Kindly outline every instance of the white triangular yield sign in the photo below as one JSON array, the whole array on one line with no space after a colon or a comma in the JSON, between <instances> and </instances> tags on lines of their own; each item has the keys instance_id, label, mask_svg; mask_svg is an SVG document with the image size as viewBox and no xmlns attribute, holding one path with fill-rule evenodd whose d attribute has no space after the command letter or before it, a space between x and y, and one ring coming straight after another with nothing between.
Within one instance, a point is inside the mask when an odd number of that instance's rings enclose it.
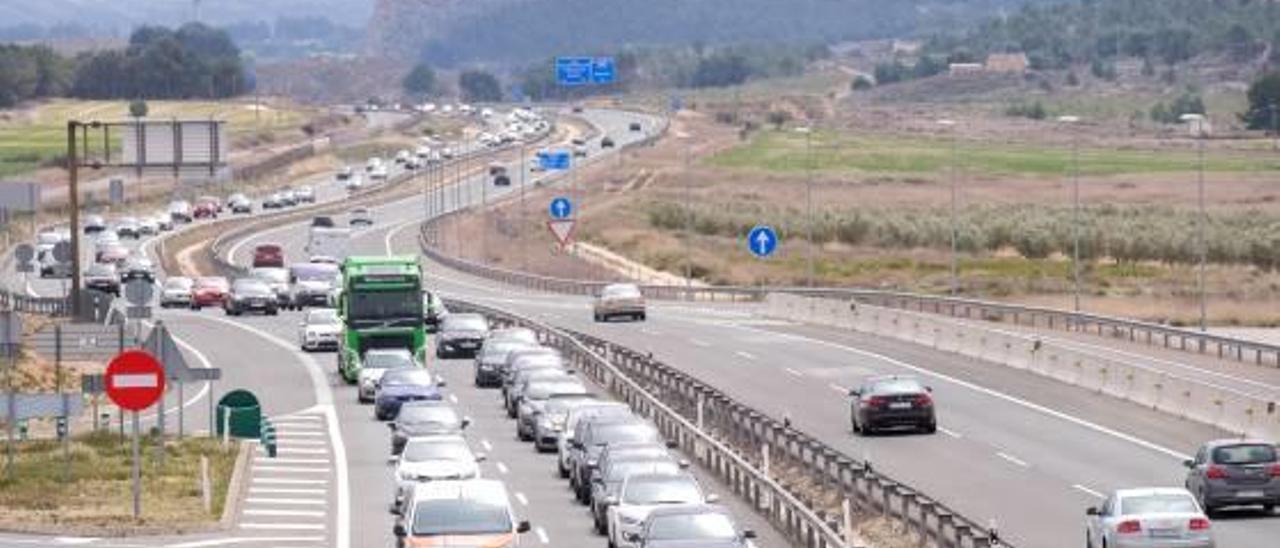
<instances>
[{"instance_id":1,"label":"white triangular yield sign","mask_svg":"<svg viewBox=\"0 0 1280 548\"><path fill-rule=\"evenodd\" d=\"M565 219L563 220L551 220L547 223L550 230L561 246L566 246L571 239L576 223L576 219Z\"/></svg>"}]
</instances>

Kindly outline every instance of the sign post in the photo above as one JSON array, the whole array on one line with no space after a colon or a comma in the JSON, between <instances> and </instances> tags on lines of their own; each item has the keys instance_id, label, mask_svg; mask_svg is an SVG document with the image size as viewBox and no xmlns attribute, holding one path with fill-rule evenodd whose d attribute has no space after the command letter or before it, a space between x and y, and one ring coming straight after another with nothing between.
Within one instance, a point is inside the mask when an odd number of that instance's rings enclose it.
<instances>
[{"instance_id":1,"label":"sign post","mask_svg":"<svg viewBox=\"0 0 1280 548\"><path fill-rule=\"evenodd\" d=\"M135 519L140 518L141 508L139 419L138 411L144 410L157 402L163 393L165 382L165 376L161 364L147 352L136 350L128 350L120 353L110 362L104 376L105 390L109 398L123 410L131 411L133 428L131 477L132 481L133 515Z\"/></svg>"}]
</instances>

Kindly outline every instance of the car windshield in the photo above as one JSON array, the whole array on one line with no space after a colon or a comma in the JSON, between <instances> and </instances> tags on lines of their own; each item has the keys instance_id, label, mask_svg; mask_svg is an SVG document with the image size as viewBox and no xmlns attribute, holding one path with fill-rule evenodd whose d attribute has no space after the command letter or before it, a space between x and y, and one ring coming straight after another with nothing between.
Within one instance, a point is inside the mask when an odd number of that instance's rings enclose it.
<instances>
[{"instance_id":1,"label":"car windshield","mask_svg":"<svg viewBox=\"0 0 1280 548\"><path fill-rule=\"evenodd\" d=\"M648 530L646 537L652 540L724 540L736 538L737 534L734 524L730 517L717 511L696 514L683 514L655 516Z\"/></svg>"},{"instance_id":2,"label":"car windshield","mask_svg":"<svg viewBox=\"0 0 1280 548\"><path fill-rule=\"evenodd\" d=\"M179 277L170 278L165 281L164 288L167 289L189 289L193 287L194 283L191 279Z\"/></svg>"},{"instance_id":3,"label":"car windshield","mask_svg":"<svg viewBox=\"0 0 1280 548\"><path fill-rule=\"evenodd\" d=\"M623 495L621 499L624 503L638 505L669 504L689 504L701 502L702 496L695 482L690 478L679 476L670 477L635 478L625 485Z\"/></svg>"},{"instance_id":4,"label":"car windshield","mask_svg":"<svg viewBox=\"0 0 1280 548\"><path fill-rule=\"evenodd\" d=\"M1241 444L1218 447L1213 452L1213 461L1218 464L1233 465L1260 464L1277 462L1277 454L1275 446L1264 444Z\"/></svg>"},{"instance_id":5,"label":"car windshield","mask_svg":"<svg viewBox=\"0 0 1280 548\"><path fill-rule=\"evenodd\" d=\"M562 398L552 398L548 400L544 413L551 415L563 415L573 408L595 400L593 398L579 397L566 397Z\"/></svg>"},{"instance_id":6,"label":"car windshield","mask_svg":"<svg viewBox=\"0 0 1280 548\"><path fill-rule=\"evenodd\" d=\"M292 266L290 274L296 281L313 281L332 282L339 275L339 271L336 265L332 265L319 263L309 263Z\"/></svg>"},{"instance_id":7,"label":"car windshield","mask_svg":"<svg viewBox=\"0 0 1280 548\"><path fill-rule=\"evenodd\" d=\"M432 424L453 425L460 424L460 420L455 410L449 407L439 406L404 406L397 417L397 422L404 424Z\"/></svg>"},{"instance_id":8,"label":"car windshield","mask_svg":"<svg viewBox=\"0 0 1280 548\"><path fill-rule=\"evenodd\" d=\"M423 386L428 386L432 384L432 379L429 372L415 368L407 368L388 371L384 376L382 380L382 386L408 386L412 385Z\"/></svg>"},{"instance_id":9,"label":"car windshield","mask_svg":"<svg viewBox=\"0 0 1280 548\"><path fill-rule=\"evenodd\" d=\"M289 275L287 270L280 268L256 268L251 271L251 276L269 283L287 283Z\"/></svg>"},{"instance_id":10,"label":"car windshield","mask_svg":"<svg viewBox=\"0 0 1280 548\"><path fill-rule=\"evenodd\" d=\"M1121 500L1120 515L1140 515L1170 513L1200 513L1195 501L1187 494L1154 494L1150 495L1128 496Z\"/></svg>"},{"instance_id":11,"label":"car windshield","mask_svg":"<svg viewBox=\"0 0 1280 548\"><path fill-rule=\"evenodd\" d=\"M364 368L383 369L393 369L414 366L412 355L407 352L371 352L367 353L363 364Z\"/></svg>"},{"instance_id":12,"label":"car windshield","mask_svg":"<svg viewBox=\"0 0 1280 548\"><path fill-rule=\"evenodd\" d=\"M313 325L335 325L339 323L339 319L336 310L332 309L315 309L308 312L306 323Z\"/></svg>"},{"instance_id":13,"label":"car windshield","mask_svg":"<svg viewBox=\"0 0 1280 548\"><path fill-rule=\"evenodd\" d=\"M513 342L520 342L530 344L537 344L537 337L536 333L529 329L523 328L508 328L494 331L491 336L491 340L497 340Z\"/></svg>"},{"instance_id":14,"label":"car windshield","mask_svg":"<svg viewBox=\"0 0 1280 548\"><path fill-rule=\"evenodd\" d=\"M234 283L233 292L241 295L252 296L265 296L271 293L270 287L260 280L245 280L238 280Z\"/></svg>"},{"instance_id":15,"label":"car windshield","mask_svg":"<svg viewBox=\"0 0 1280 548\"><path fill-rule=\"evenodd\" d=\"M666 460L654 459L652 460L637 460L617 462L610 465L606 477L606 482L621 482L629 475L639 473L678 474L680 469L678 464Z\"/></svg>"},{"instance_id":16,"label":"car windshield","mask_svg":"<svg viewBox=\"0 0 1280 548\"><path fill-rule=\"evenodd\" d=\"M599 445L627 442L655 442L659 440L658 432L647 424L613 424L603 426L594 437L595 443Z\"/></svg>"},{"instance_id":17,"label":"car windshield","mask_svg":"<svg viewBox=\"0 0 1280 548\"><path fill-rule=\"evenodd\" d=\"M449 440L434 440L426 439L421 441L412 439L406 446L403 454L406 461L411 462L419 462L431 460L447 460L460 461L475 460L465 442Z\"/></svg>"},{"instance_id":18,"label":"car windshield","mask_svg":"<svg viewBox=\"0 0 1280 548\"><path fill-rule=\"evenodd\" d=\"M116 270L113 266L105 264L94 264L87 269L86 274L90 276L113 276L116 274Z\"/></svg>"},{"instance_id":19,"label":"car windshield","mask_svg":"<svg viewBox=\"0 0 1280 548\"><path fill-rule=\"evenodd\" d=\"M527 343L511 341L500 341L496 342L491 340L484 345L481 350L481 359L489 361L503 359L514 350L528 347Z\"/></svg>"},{"instance_id":20,"label":"car windshield","mask_svg":"<svg viewBox=\"0 0 1280 548\"><path fill-rule=\"evenodd\" d=\"M487 322L484 317L476 315L454 315L444 319L443 329L449 331L483 331L488 329Z\"/></svg>"},{"instance_id":21,"label":"car windshield","mask_svg":"<svg viewBox=\"0 0 1280 548\"><path fill-rule=\"evenodd\" d=\"M221 278L201 278L195 283L196 287L205 288L216 288L220 289L228 287L225 279Z\"/></svg>"},{"instance_id":22,"label":"car windshield","mask_svg":"<svg viewBox=\"0 0 1280 548\"><path fill-rule=\"evenodd\" d=\"M895 379L876 382L872 385L870 392L880 394L905 393L916 393L925 391L920 383L913 379Z\"/></svg>"},{"instance_id":23,"label":"car windshield","mask_svg":"<svg viewBox=\"0 0 1280 548\"><path fill-rule=\"evenodd\" d=\"M524 394L526 398L533 400L546 400L553 394L580 394L586 392L585 386L577 382L561 382L547 383L537 382L529 385Z\"/></svg>"},{"instance_id":24,"label":"car windshield","mask_svg":"<svg viewBox=\"0 0 1280 548\"><path fill-rule=\"evenodd\" d=\"M616 298L637 298L641 296L639 289L635 286L629 285L615 285L606 287L603 292L603 297Z\"/></svg>"},{"instance_id":25,"label":"car windshield","mask_svg":"<svg viewBox=\"0 0 1280 548\"><path fill-rule=\"evenodd\" d=\"M510 533L513 528L509 510L506 506L489 501L481 501L465 498L447 498L445 499L419 501L415 506L412 534L416 536L469 535Z\"/></svg>"}]
</instances>

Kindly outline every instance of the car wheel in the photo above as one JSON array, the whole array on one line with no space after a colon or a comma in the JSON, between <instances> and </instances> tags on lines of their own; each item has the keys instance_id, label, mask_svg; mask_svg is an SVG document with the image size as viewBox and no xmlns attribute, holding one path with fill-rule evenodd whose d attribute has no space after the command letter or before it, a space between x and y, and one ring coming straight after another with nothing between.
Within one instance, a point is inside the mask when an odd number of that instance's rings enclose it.
<instances>
[{"instance_id":1,"label":"car wheel","mask_svg":"<svg viewBox=\"0 0 1280 548\"><path fill-rule=\"evenodd\" d=\"M922 426L922 431L927 434L931 434L936 433L937 429L937 425L936 420L932 420Z\"/></svg>"},{"instance_id":2,"label":"car wheel","mask_svg":"<svg viewBox=\"0 0 1280 548\"><path fill-rule=\"evenodd\" d=\"M596 514L594 517L594 522L595 530L598 534L603 535L607 534L607 524Z\"/></svg>"},{"instance_id":3,"label":"car wheel","mask_svg":"<svg viewBox=\"0 0 1280 548\"><path fill-rule=\"evenodd\" d=\"M852 431L855 435L859 435L863 433L862 429L858 422L855 414L851 414L850 418L851 428Z\"/></svg>"},{"instance_id":4,"label":"car wheel","mask_svg":"<svg viewBox=\"0 0 1280 548\"><path fill-rule=\"evenodd\" d=\"M557 466L559 475L562 479L568 479L570 474L568 469L563 466L563 464L558 462Z\"/></svg>"},{"instance_id":5,"label":"car wheel","mask_svg":"<svg viewBox=\"0 0 1280 548\"><path fill-rule=\"evenodd\" d=\"M1093 545L1091 536L1088 531L1087 529L1085 532L1085 540L1086 540L1085 544L1086 548L1093 548Z\"/></svg>"},{"instance_id":6,"label":"car wheel","mask_svg":"<svg viewBox=\"0 0 1280 548\"><path fill-rule=\"evenodd\" d=\"M646 321L646 313L642 313L644 312L640 313L638 317L639 321Z\"/></svg>"},{"instance_id":7,"label":"car wheel","mask_svg":"<svg viewBox=\"0 0 1280 548\"><path fill-rule=\"evenodd\" d=\"M1275 504L1263 504L1262 507L1265 514L1269 515L1274 514Z\"/></svg>"}]
</instances>

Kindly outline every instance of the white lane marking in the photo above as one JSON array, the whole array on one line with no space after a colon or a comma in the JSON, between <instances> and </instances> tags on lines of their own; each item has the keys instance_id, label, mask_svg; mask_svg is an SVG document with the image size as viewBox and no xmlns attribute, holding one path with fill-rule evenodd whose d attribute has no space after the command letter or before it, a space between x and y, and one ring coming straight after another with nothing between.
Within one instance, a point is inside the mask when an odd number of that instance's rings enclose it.
<instances>
[{"instance_id":1,"label":"white lane marking","mask_svg":"<svg viewBox=\"0 0 1280 548\"><path fill-rule=\"evenodd\" d=\"M492 444L486 439L482 439L480 444L484 447L487 452L492 452L493 448Z\"/></svg>"},{"instance_id":2,"label":"white lane marking","mask_svg":"<svg viewBox=\"0 0 1280 548\"><path fill-rule=\"evenodd\" d=\"M291 437L321 437L325 435L325 432L298 431L288 431L288 432L277 430L277 436L278 440ZM298 440L299 443L305 440Z\"/></svg>"},{"instance_id":3,"label":"white lane marking","mask_svg":"<svg viewBox=\"0 0 1280 548\"><path fill-rule=\"evenodd\" d=\"M1075 489L1085 493L1092 496L1100 499L1105 498L1105 495L1097 491L1085 486L1081 484L1075 484L1071 486Z\"/></svg>"},{"instance_id":4,"label":"white lane marking","mask_svg":"<svg viewBox=\"0 0 1280 548\"><path fill-rule=\"evenodd\" d=\"M688 341L696 346L703 347L710 347L711 345L704 341L694 338L690 338Z\"/></svg>"},{"instance_id":5,"label":"white lane marking","mask_svg":"<svg viewBox=\"0 0 1280 548\"><path fill-rule=\"evenodd\" d=\"M496 466L500 473L505 474L506 474L510 471L509 470L505 464L501 462L496 462Z\"/></svg>"},{"instance_id":6,"label":"white lane marking","mask_svg":"<svg viewBox=\"0 0 1280 548\"><path fill-rule=\"evenodd\" d=\"M244 537L240 538L220 538L168 545L167 548L201 548L234 544L257 543L261 542L266 543L274 542L281 543L320 543L324 541L324 537ZM293 529L295 527L271 527L267 523L260 527L253 523L254 526L247 528L266 529L276 528ZM307 529L312 527L301 527Z\"/></svg>"},{"instance_id":7,"label":"white lane marking","mask_svg":"<svg viewBox=\"0 0 1280 548\"><path fill-rule=\"evenodd\" d=\"M259 466L255 465L253 469L255 473L259 472L282 473L322 473L327 474L331 472L331 468L317 468L305 467L283 466Z\"/></svg>"},{"instance_id":8,"label":"white lane marking","mask_svg":"<svg viewBox=\"0 0 1280 548\"><path fill-rule=\"evenodd\" d=\"M250 497L256 494L281 495L293 494L294 495L310 495L323 496L327 493L327 489L309 489L287 488L272 488L250 487L249 492Z\"/></svg>"},{"instance_id":9,"label":"white lane marking","mask_svg":"<svg viewBox=\"0 0 1280 548\"><path fill-rule=\"evenodd\" d=\"M959 433L951 430L940 426L936 428L941 432L950 437L957 439L964 437Z\"/></svg>"},{"instance_id":10,"label":"white lane marking","mask_svg":"<svg viewBox=\"0 0 1280 548\"><path fill-rule=\"evenodd\" d=\"M263 498L250 496L244 500L249 504L259 504L300 505L325 505L329 501L313 499L298 499L276 498Z\"/></svg>"},{"instance_id":11,"label":"white lane marking","mask_svg":"<svg viewBox=\"0 0 1280 548\"><path fill-rule=\"evenodd\" d=\"M240 523L239 528L243 529L266 530L324 530L325 524L294 523Z\"/></svg>"},{"instance_id":12,"label":"white lane marking","mask_svg":"<svg viewBox=\"0 0 1280 548\"><path fill-rule=\"evenodd\" d=\"M91 537L57 537L53 539L54 543L62 545L75 545L88 544L99 540L99 538Z\"/></svg>"},{"instance_id":13,"label":"white lane marking","mask_svg":"<svg viewBox=\"0 0 1280 548\"><path fill-rule=\"evenodd\" d=\"M848 395L849 389L845 387L832 383L827 386L837 392L843 395Z\"/></svg>"},{"instance_id":14,"label":"white lane marking","mask_svg":"<svg viewBox=\"0 0 1280 548\"><path fill-rule=\"evenodd\" d=\"M276 424L277 428L277 433L284 432L291 432L300 430L313 431L324 430L325 428L324 424L308 423L282 423Z\"/></svg>"},{"instance_id":15,"label":"white lane marking","mask_svg":"<svg viewBox=\"0 0 1280 548\"><path fill-rule=\"evenodd\" d=\"M278 454L283 455L289 454L308 455L327 455L329 451L327 448L295 448L277 447ZM261 454L265 452L260 445L259 449Z\"/></svg>"},{"instance_id":16,"label":"white lane marking","mask_svg":"<svg viewBox=\"0 0 1280 548\"><path fill-rule=\"evenodd\" d=\"M787 373L797 377L802 377L803 375L801 372L795 369L790 367L783 368Z\"/></svg>"},{"instance_id":17,"label":"white lane marking","mask_svg":"<svg viewBox=\"0 0 1280 548\"><path fill-rule=\"evenodd\" d=\"M306 421L317 422L323 420L323 416L316 414L292 414L288 415L285 415L270 417L271 422L290 421Z\"/></svg>"},{"instance_id":18,"label":"white lane marking","mask_svg":"<svg viewBox=\"0 0 1280 548\"><path fill-rule=\"evenodd\" d=\"M448 398L452 404L458 404L458 399L456 395L454 394L449 394Z\"/></svg>"},{"instance_id":19,"label":"white lane marking","mask_svg":"<svg viewBox=\"0 0 1280 548\"><path fill-rule=\"evenodd\" d=\"M335 512L336 548L350 548L351 541L350 526L351 521L349 471L346 449L333 401L333 396L322 369L313 356L302 352L291 343L271 334L265 333L242 324L221 318L190 313L184 313L192 317L197 317L231 326L256 335L289 352L302 362L309 374L318 408L323 411L329 430L329 439L332 447L337 473L337 511ZM314 432L294 432L289 435L321 435Z\"/></svg>"},{"instance_id":20,"label":"white lane marking","mask_svg":"<svg viewBox=\"0 0 1280 548\"><path fill-rule=\"evenodd\" d=\"M325 517L325 512L321 511L299 510L269 510L247 509L242 512L246 515L259 516L276 516L299 517Z\"/></svg>"},{"instance_id":21,"label":"white lane marking","mask_svg":"<svg viewBox=\"0 0 1280 548\"><path fill-rule=\"evenodd\" d=\"M528 500L526 496L521 492L515 493L515 498L524 506L528 506Z\"/></svg>"},{"instance_id":22,"label":"white lane marking","mask_svg":"<svg viewBox=\"0 0 1280 548\"><path fill-rule=\"evenodd\" d=\"M535 533L539 540L543 544L549 544L549 539L548 535L543 527L535 527Z\"/></svg>"},{"instance_id":23,"label":"white lane marking","mask_svg":"<svg viewBox=\"0 0 1280 548\"><path fill-rule=\"evenodd\" d=\"M1007 461L1016 465L1024 468L1029 467L1028 463L1010 454L1003 452L997 452L997 456Z\"/></svg>"},{"instance_id":24,"label":"white lane marking","mask_svg":"<svg viewBox=\"0 0 1280 548\"><path fill-rule=\"evenodd\" d=\"M326 480L297 479L269 478L254 476L251 481L257 483L279 485L326 485L330 482Z\"/></svg>"},{"instance_id":25,"label":"white lane marking","mask_svg":"<svg viewBox=\"0 0 1280 548\"><path fill-rule=\"evenodd\" d=\"M965 381L955 377L917 366L880 354L828 341L797 335L775 332L737 325L727 325L725 327L801 341L811 344L826 346L862 356L883 361L901 368L908 369L921 375L933 377L956 385L1042 414L1173 458L1179 461L1185 460L1191 457L1180 452L1134 436L1010 395Z\"/></svg>"},{"instance_id":26,"label":"white lane marking","mask_svg":"<svg viewBox=\"0 0 1280 548\"><path fill-rule=\"evenodd\" d=\"M328 464L332 461L328 459L294 458L273 458L260 455L257 458L257 460L264 463L279 464Z\"/></svg>"},{"instance_id":27,"label":"white lane marking","mask_svg":"<svg viewBox=\"0 0 1280 548\"><path fill-rule=\"evenodd\" d=\"M394 254L392 243L394 236L406 228L415 224L419 224L422 222L419 218L411 221L405 222L395 226L388 230L384 238L384 242L386 255L390 256Z\"/></svg>"},{"instance_id":28,"label":"white lane marking","mask_svg":"<svg viewBox=\"0 0 1280 548\"><path fill-rule=\"evenodd\" d=\"M26 280L25 285L25 291L27 295L31 297L36 298L40 297L39 293L34 290L31 284L30 280Z\"/></svg>"},{"instance_id":29,"label":"white lane marking","mask_svg":"<svg viewBox=\"0 0 1280 548\"><path fill-rule=\"evenodd\" d=\"M738 351L734 353L738 356L747 360L751 360L753 361L757 359L756 356L748 352L742 351Z\"/></svg>"},{"instance_id":30,"label":"white lane marking","mask_svg":"<svg viewBox=\"0 0 1280 548\"><path fill-rule=\"evenodd\" d=\"M278 439L277 442L278 447L282 449L295 445L300 446L327 446L327 442L321 440L297 439L289 440L286 444L284 440Z\"/></svg>"}]
</instances>

